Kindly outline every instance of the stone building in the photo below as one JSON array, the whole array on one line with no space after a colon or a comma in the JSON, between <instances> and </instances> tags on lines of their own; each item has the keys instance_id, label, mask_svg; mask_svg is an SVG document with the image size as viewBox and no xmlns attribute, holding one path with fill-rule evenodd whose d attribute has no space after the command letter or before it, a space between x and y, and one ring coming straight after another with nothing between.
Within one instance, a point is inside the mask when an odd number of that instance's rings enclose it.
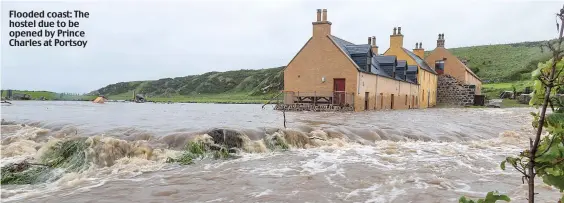
<instances>
[{"instance_id":1,"label":"stone building","mask_svg":"<svg viewBox=\"0 0 564 203\"><path fill-rule=\"evenodd\" d=\"M457 79L461 83L465 85L474 86L476 95L480 95L481 91L482 83L480 79L471 69L467 67L465 60L461 60L448 51L445 47L445 43L444 34L439 34L437 41L437 46L424 60L439 73L439 75L445 74L446 75L450 75Z\"/></svg>"},{"instance_id":2,"label":"stone building","mask_svg":"<svg viewBox=\"0 0 564 203\"><path fill-rule=\"evenodd\" d=\"M284 107L293 106L304 111L303 106L313 106L314 110L318 110L317 106L321 106L325 109L352 107L355 111L389 109L405 109L421 107L419 77L420 70L413 70L415 63L408 60L391 55L384 56L378 54L378 47L374 36L368 38L367 44L355 44L332 35L331 30L332 23L327 19L327 9L317 9L317 19L313 24L313 35L289 63L284 70Z\"/></svg>"},{"instance_id":3,"label":"stone building","mask_svg":"<svg viewBox=\"0 0 564 203\"><path fill-rule=\"evenodd\" d=\"M331 29L332 23L328 21L326 9L317 9L317 19L313 23L313 34L284 69L284 102L276 109L299 110L352 110L356 111L390 109L428 108L434 106L438 103L445 103L457 105L473 105L474 95L480 94L481 88L481 80L460 60L444 48L444 34L439 35L436 48L425 58L425 52L421 42L415 44L415 49L409 50L403 46L404 36L400 27L394 28L389 40L390 48L380 55L375 36L369 37L366 44L356 44L333 35Z\"/></svg>"}]
</instances>

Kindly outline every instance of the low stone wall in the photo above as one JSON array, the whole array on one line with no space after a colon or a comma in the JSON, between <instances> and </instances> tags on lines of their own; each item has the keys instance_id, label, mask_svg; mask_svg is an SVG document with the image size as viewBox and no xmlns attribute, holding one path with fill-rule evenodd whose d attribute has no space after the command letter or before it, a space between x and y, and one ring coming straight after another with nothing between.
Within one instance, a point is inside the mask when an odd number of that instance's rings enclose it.
<instances>
[{"instance_id":1,"label":"low stone wall","mask_svg":"<svg viewBox=\"0 0 564 203\"><path fill-rule=\"evenodd\" d=\"M475 88L470 87L470 85L465 85L460 82L455 78L449 75L445 75L443 74L438 77L437 103L442 104L461 106L466 106L473 105L474 103Z\"/></svg>"},{"instance_id":2,"label":"low stone wall","mask_svg":"<svg viewBox=\"0 0 564 203\"><path fill-rule=\"evenodd\" d=\"M328 105L323 105L303 104L277 104L274 108L274 110L295 111L315 111L319 112L326 111L354 111L354 110L353 106L347 105L348 106Z\"/></svg>"}]
</instances>

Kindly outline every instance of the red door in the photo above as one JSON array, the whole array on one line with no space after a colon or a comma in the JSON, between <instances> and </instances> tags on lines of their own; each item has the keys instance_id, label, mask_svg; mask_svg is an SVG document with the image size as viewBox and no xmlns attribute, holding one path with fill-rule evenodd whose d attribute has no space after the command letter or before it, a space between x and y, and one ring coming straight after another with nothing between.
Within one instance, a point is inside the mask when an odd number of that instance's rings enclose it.
<instances>
[{"instance_id":1,"label":"red door","mask_svg":"<svg viewBox=\"0 0 564 203\"><path fill-rule=\"evenodd\" d=\"M334 98L333 103L337 105L344 105L345 103L345 95L346 97L345 90L345 79L334 79Z\"/></svg>"}]
</instances>

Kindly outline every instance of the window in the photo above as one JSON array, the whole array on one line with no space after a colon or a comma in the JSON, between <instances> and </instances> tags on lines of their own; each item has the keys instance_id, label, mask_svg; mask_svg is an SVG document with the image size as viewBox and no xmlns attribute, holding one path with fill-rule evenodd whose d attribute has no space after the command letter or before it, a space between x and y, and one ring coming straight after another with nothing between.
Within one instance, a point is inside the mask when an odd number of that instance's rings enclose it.
<instances>
[{"instance_id":1,"label":"window","mask_svg":"<svg viewBox=\"0 0 564 203\"><path fill-rule=\"evenodd\" d=\"M408 105L408 95L406 95L405 98L405 105Z\"/></svg>"},{"instance_id":2,"label":"window","mask_svg":"<svg viewBox=\"0 0 564 203\"><path fill-rule=\"evenodd\" d=\"M435 70L439 73L441 74L444 73L444 60L436 60L435 63Z\"/></svg>"}]
</instances>

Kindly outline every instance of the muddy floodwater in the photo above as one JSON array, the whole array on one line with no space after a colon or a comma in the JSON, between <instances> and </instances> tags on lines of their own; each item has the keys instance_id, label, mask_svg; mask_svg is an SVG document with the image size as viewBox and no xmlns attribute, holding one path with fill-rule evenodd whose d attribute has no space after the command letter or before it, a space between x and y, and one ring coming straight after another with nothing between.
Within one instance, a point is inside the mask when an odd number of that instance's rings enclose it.
<instances>
[{"instance_id":1,"label":"muddy floodwater","mask_svg":"<svg viewBox=\"0 0 564 203\"><path fill-rule=\"evenodd\" d=\"M514 202L525 202L527 187L522 184L520 175L510 167L503 172L498 165L506 156L515 155L528 144L528 136L532 135L530 108L491 109L447 108L350 113L286 112L287 130L283 126L282 112L272 110L272 105L261 110L261 105L116 103L96 104L88 102L15 102L11 105L2 105L2 166L24 160L37 160L47 148L59 140L82 136L95 141L88 149L89 168L78 172L60 170L57 179L29 185L1 185L1 202L222 202L457 202L460 196L482 197L489 191L497 190L510 196ZM244 142L234 158L225 160L209 158L198 160L189 166L166 162L167 158L179 156L188 141L207 136L211 129L236 131ZM556 189L546 186L539 179L537 187L539 202L554 202L560 195ZM289 150L274 150L267 147L269 139L276 136L284 138ZM123 151L134 152L124 156Z\"/></svg>"}]
</instances>

